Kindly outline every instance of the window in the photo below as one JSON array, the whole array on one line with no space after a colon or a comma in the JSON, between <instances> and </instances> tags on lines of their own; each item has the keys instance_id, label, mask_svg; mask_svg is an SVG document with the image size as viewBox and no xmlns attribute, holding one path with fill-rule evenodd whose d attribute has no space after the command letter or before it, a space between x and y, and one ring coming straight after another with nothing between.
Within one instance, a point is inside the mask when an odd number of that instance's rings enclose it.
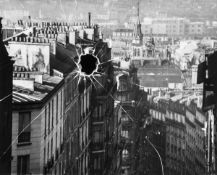
<instances>
[{"instance_id":1,"label":"window","mask_svg":"<svg viewBox=\"0 0 217 175\"><path fill-rule=\"evenodd\" d=\"M59 107L58 102L58 95L57 93L56 100L56 124L58 124L58 118L59 114L58 107Z\"/></svg>"},{"instance_id":2,"label":"window","mask_svg":"<svg viewBox=\"0 0 217 175\"><path fill-rule=\"evenodd\" d=\"M83 97L84 103L84 113L86 113L87 109L87 91L85 91L84 94L84 99Z\"/></svg>"},{"instance_id":3,"label":"window","mask_svg":"<svg viewBox=\"0 0 217 175\"><path fill-rule=\"evenodd\" d=\"M45 123L44 128L44 135L45 137L43 138L46 138L47 132L46 134L47 124L47 107L45 105L45 116L44 121L45 121L44 125Z\"/></svg>"},{"instance_id":4,"label":"window","mask_svg":"<svg viewBox=\"0 0 217 175\"><path fill-rule=\"evenodd\" d=\"M99 127L95 126L93 132L93 143L102 143L103 141L103 133L101 127Z\"/></svg>"},{"instance_id":5,"label":"window","mask_svg":"<svg viewBox=\"0 0 217 175\"><path fill-rule=\"evenodd\" d=\"M57 139L58 139L57 135L57 131L56 133L55 144L56 145L55 150L57 150L58 146Z\"/></svg>"},{"instance_id":6,"label":"window","mask_svg":"<svg viewBox=\"0 0 217 175\"><path fill-rule=\"evenodd\" d=\"M54 127L54 107L53 109L54 105L54 100L52 98L51 105L51 118L52 126L52 130Z\"/></svg>"},{"instance_id":7,"label":"window","mask_svg":"<svg viewBox=\"0 0 217 175\"><path fill-rule=\"evenodd\" d=\"M128 89L127 83L125 81L121 81L120 84L119 92L120 91L127 91Z\"/></svg>"},{"instance_id":8,"label":"window","mask_svg":"<svg viewBox=\"0 0 217 175\"><path fill-rule=\"evenodd\" d=\"M121 136L127 138L129 138L129 134L128 131L121 131Z\"/></svg>"},{"instance_id":9,"label":"window","mask_svg":"<svg viewBox=\"0 0 217 175\"><path fill-rule=\"evenodd\" d=\"M90 102L90 92L88 90L87 95L87 108L89 112Z\"/></svg>"},{"instance_id":10,"label":"window","mask_svg":"<svg viewBox=\"0 0 217 175\"><path fill-rule=\"evenodd\" d=\"M100 103L94 110L94 116L96 121L98 121L102 120L102 106Z\"/></svg>"},{"instance_id":11,"label":"window","mask_svg":"<svg viewBox=\"0 0 217 175\"><path fill-rule=\"evenodd\" d=\"M81 104L81 105L80 109L82 117L83 117L83 115L84 109L83 111L84 107L84 102L83 98L84 99L82 94L80 98Z\"/></svg>"},{"instance_id":12,"label":"window","mask_svg":"<svg viewBox=\"0 0 217 175\"><path fill-rule=\"evenodd\" d=\"M127 149L124 149L122 152L122 157L123 159L127 159L129 157L129 153Z\"/></svg>"},{"instance_id":13,"label":"window","mask_svg":"<svg viewBox=\"0 0 217 175\"><path fill-rule=\"evenodd\" d=\"M137 49L137 55L140 56L140 49Z\"/></svg>"},{"instance_id":14,"label":"window","mask_svg":"<svg viewBox=\"0 0 217 175\"><path fill-rule=\"evenodd\" d=\"M49 150L49 143L48 141L47 150L47 161L50 157Z\"/></svg>"},{"instance_id":15,"label":"window","mask_svg":"<svg viewBox=\"0 0 217 175\"><path fill-rule=\"evenodd\" d=\"M19 114L19 132L18 143L26 142L30 142L30 123L31 113L29 112L22 112L20 113Z\"/></svg>"},{"instance_id":16,"label":"window","mask_svg":"<svg viewBox=\"0 0 217 175\"><path fill-rule=\"evenodd\" d=\"M133 52L133 56L136 56L136 49L134 47Z\"/></svg>"},{"instance_id":17,"label":"window","mask_svg":"<svg viewBox=\"0 0 217 175\"><path fill-rule=\"evenodd\" d=\"M129 121L129 118L126 113L122 113L121 121L123 122L124 121Z\"/></svg>"},{"instance_id":18,"label":"window","mask_svg":"<svg viewBox=\"0 0 217 175\"><path fill-rule=\"evenodd\" d=\"M44 165L46 161L46 147L44 147Z\"/></svg>"},{"instance_id":19,"label":"window","mask_svg":"<svg viewBox=\"0 0 217 175\"><path fill-rule=\"evenodd\" d=\"M50 143L51 149L50 148L51 151L51 156L53 156L53 138L51 138L51 145Z\"/></svg>"},{"instance_id":20,"label":"window","mask_svg":"<svg viewBox=\"0 0 217 175\"><path fill-rule=\"evenodd\" d=\"M18 156L17 165L17 174L20 175L26 174L30 173L30 159L29 157L31 156L27 155L23 155L25 156Z\"/></svg>"},{"instance_id":21,"label":"window","mask_svg":"<svg viewBox=\"0 0 217 175\"><path fill-rule=\"evenodd\" d=\"M143 49L143 57L145 57L146 53L145 49L144 51Z\"/></svg>"},{"instance_id":22,"label":"window","mask_svg":"<svg viewBox=\"0 0 217 175\"><path fill-rule=\"evenodd\" d=\"M62 90L60 93L60 114L62 117L62 99L63 101L62 96Z\"/></svg>"},{"instance_id":23,"label":"window","mask_svg":"<svg viewBox=\"0 0 217 175\"><path fill-rule=\"evenodd\" d=\"M50 102L48 105L48 135L50 132L50 113L51 115L50 110Z\"/></svg>"},{"instance_id":24,"label":"window","mask_svg":"<svg viewBox=\"0 0 217 175\"><path fill-rule=\"evenodd\" d=\"M60 125L60 140L59 138L61 144L62 140L62 127Z\"/></svg>"},{"instance_id":25,"label":"window","mask_svg":"<svg viewBox=\"0 0 217 175\"><path fill-rule=\"evenodd\" d=\"M102 164L102 158L100 156L96 156L94 159L94 168L95 170L99 170L103 167Z\"/></svg>"}]
</instances>

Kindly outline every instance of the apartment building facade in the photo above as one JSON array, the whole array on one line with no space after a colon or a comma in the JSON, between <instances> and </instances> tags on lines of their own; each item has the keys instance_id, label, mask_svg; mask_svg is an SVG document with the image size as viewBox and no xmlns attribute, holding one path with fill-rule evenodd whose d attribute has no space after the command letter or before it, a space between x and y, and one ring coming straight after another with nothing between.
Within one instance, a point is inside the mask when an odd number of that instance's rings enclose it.
<instances>
[{"instance_id":1,"label":"apartment building facade","mask_svg":"<svg viewBox=\"0 0 217 175\"><path fill-rule=\"evenodd\" d=\"M205 137L206 139L205 130L206 123L207 121L206 114L201 111L194 103L187 104L182 104L178 101L175 102L166 100L161 100L157 104L150 107L150 113L153 118L159 120L166 126L165 149L165 163L164 165L165 173L170 174L206 174L206 153L205 144L206 146Z\"/></svg>"}]
</instances>

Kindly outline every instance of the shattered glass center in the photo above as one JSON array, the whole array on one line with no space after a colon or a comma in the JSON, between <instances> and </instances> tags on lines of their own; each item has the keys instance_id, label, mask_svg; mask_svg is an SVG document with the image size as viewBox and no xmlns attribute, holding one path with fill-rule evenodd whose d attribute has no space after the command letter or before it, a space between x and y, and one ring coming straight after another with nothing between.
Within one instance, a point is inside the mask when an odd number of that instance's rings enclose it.
<instances>
[{"instance_id":1,"label":"shattered glass center","mask_svg":"<svg viewBox=\"0 0 217 175\"><path fill-rule=\"evenodd\" d=\"M97 57L91 54L84 54L86 55L82 55L80 56L80 60L79 64L81 73L83 73L85 75L89 76L93 74L93 73L97 71L98 59Z\"/></svg>"}]
</instances>

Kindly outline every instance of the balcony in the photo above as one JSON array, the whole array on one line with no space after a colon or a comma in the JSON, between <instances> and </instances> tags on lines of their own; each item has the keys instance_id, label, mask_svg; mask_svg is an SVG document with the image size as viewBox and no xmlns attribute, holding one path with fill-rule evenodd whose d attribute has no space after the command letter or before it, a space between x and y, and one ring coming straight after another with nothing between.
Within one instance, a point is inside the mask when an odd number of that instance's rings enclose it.
<instances>
[{"instance_id":1,"label":"balcony","mask_svg":"<svg viewBox=\"0 0 217 175\"><path fill-rule=\"evenodd\" d=\"M104 118L102 117L97 117L93 116L92 118L92 122L95 122L92 124L103 124L104 122Z\"/></svg>"},{"instance_id":2,"label":"balcony","mask_svg":"<svg viewBox=\"0 0 217 175\"><path fill-rule=\"evenodd\" d=\"M122 127L128 128L131 129L132 127L132 121L128 120L121 120L121 123Z\"/></svg>"},{"instance_id":3,"label":"balcony","mask_svg":"<svg viewBox=\"0 0 217 175\"><path fill-rule=\"evenodd\" d=\"M104 143L102 142L95 143L97 142L93 143L91 143L91 150L94 151L103 150L104 148Z\"/></svg>"},{"instance_id":4,"label":"balcony","mask_svg":"<svg viewBox=\"0 0 217 175\"><path fill-rule=\"evenodd\" d=\"M19 135L18 140L18 146L28 145L31 144L30 141L30 136L31 138L30 132L23 132Z\"/></svg>"}]
</instances>

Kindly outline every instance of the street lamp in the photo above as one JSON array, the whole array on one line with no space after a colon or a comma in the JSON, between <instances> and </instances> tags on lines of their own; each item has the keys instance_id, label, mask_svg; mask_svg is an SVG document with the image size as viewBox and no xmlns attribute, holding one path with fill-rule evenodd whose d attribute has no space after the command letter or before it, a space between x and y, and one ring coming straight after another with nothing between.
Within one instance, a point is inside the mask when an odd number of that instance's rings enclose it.
<instances>
[{"instance_id":1,"label":"street lamp","mask_svg":"<svg viewBox=\"0 0 217 175\"><path fill-rule=\"evenodd\" d=\"M163 175L164 175L164 169L161 156L160 155L157 149L156 148L148 138L147 135L145 138L148 142L153 148L157 154L159 158L161 164L162 174Z\"/></svg>"},{"instance_id":2,"label":"street lamp","mask_svg":"<svg viewBox=\"0 0 217 175\"><path fill-rule=\"evenodd\" d=\"M162 159L157 149L156 148L148 138L146 135L145 138L155 151L157 154L159 158L161 164L162 174L163 175L164 175L164 168L163 164ZM145 127L151 123L149 123L147 122L147 118L144 124L143 128L147 128Z\"/></svg>"}]
</instances>

